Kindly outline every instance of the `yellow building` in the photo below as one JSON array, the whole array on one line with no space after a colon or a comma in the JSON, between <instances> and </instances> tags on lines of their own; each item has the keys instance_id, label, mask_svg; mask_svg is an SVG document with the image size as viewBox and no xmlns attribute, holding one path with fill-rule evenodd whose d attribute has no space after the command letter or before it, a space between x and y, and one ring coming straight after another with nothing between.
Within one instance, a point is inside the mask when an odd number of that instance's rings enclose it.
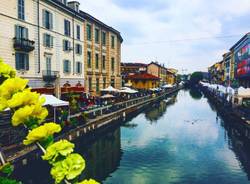
<instances>
[{"instance_id":1,"label":"yellow building","mask_svg":"<svg viewBox=\"0 0 250 184\"><path fill-rule=\"evenodd\" d=\"M85 49L84 66L85 87L85 91L90 93L92 95L100 95L100 90L105 88L111 85L115 88L121 88L121 71L120 67L121 59L121 49L122 37L118 31L106 25L100 21L96 19L90 15L82 12L82 16L86 19L84 26L85 34L85 39L86 41L84 45Z\"/></svg>"},{"instance_id":2,"label":"yellow building","mask_svg":"<svg viewBox=\"0 0 250 184\"><path fill-rule=\"evenodd\" d=\"M170 68L168 69L167 70L167 75L166 80L168 85L169 84L174 85L176 82L176 77L177 79L176 73L177 75L178 70Z\"/></svg>"},{"instance_id":3,"label":"yellow building","mask_svg":"<svg viewBox=\"0 0 250 184\"><path fill-rule=\"evenodd\" d=\"M160 78L150 74L146 73L141 73L143 74L137 74L126 77L130 84L131 83L133 88L140 89L144 89L149 90L147 89L155 88L159 87L160 83Z\"/></svg>"},{"instance_id":4,"label":"yellow building","mask_svg":"<svg viewBox=\"0 0 250 184\"><path fill-rule=\"evenodd\" d=\"M167 83L166 78L167 80L167 69L163 66L162 66L156 62L150 62L152 63L148 64L147 69L147 73L152 74L150 75L158 76L156 77L160 78L160 85L163 85Z\"/></svg>"}]
</instances>

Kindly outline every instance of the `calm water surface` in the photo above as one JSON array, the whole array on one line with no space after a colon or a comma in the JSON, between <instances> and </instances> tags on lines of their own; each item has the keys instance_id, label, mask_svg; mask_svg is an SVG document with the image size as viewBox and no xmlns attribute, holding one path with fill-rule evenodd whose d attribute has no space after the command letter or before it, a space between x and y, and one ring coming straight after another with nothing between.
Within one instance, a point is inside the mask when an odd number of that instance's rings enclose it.
<instances>
[{"instance_id":1,"label":"calm water surface","mask_svg":"<svg viewBox=\"0 0 250 184\"><path fill-rule=\"evenodd\" d=\"M242 184L249 183L250 163L250 149L249 140L241 132L244 128L235 126L229 122L224 122L215 110L201 94L196 91L183 91L178 92L178 95L172 97L170 101L163 101L154 105L126 122L123 126L115 128L103 134L87 139L77 141L77 151L84 155L87 161L87 168L82 178L87 178L92 177L106 184L210 184ZM16 170L16 177L22 179L24 183L37 184L53 183L48 177L49 167L40 161L37 161L20 170ZM91 141L89 145L84 143Z\"/></svg>"}]
</instances>

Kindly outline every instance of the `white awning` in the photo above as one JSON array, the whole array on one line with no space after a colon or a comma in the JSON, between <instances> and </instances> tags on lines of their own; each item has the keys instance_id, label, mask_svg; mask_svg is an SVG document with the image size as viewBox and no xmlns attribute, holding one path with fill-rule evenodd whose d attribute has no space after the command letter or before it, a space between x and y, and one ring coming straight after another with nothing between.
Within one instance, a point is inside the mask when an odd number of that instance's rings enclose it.
<instances>
[{"instance_id":1,"label":"white awning","mask_svg":"<svg viewBox=\"0 0 250 184\"><path fill-rule=\"evenodd\" d=\"M138 93L138 91L132 89L127 87L122 87L124 88L120 88L122 89L118 92L123 93L127 93L131 94Z\"/></svg>"},{"instance_id":2,"label":"white awning","mask_svg":"<svg viewBox=\"0 0 250 184\"><path fill-rule=\"evenodd\" d=\"M109 88L103 89L100 91L107 92L119 92L119 90L114 88L111 86L107 87Z\"/></svg>"},{"instance_id":3,"label":"white awning","mask_svg":"<svg viewBox=\"0 0 250 184\"><path fill-rule=\"evenodd\" d=\"M107 94L100 97L104 99L110 98L114 98L114 96L109 94Z\"/></svg>"},{"instance_id":4,"label":"white awning","mask_svg":"<svg viewBox=\"0 0 250 184\"><path fill-rule=\"evenodd\" d=\"M162 88L173 88L173 85L169 84L165 84L167 85L162 86Z\"/></svg>"},{"instance_id":5,"label":"white awning","mask_svg":"<svg viewBox=\"0 0 250 184\"><path fill-rule=\"evenodd\" d=\"M52 95L47 95L43 94L42 93L41 98L44 97L46 101L45 102L43 105L46 106L46 105L50 105L54 107L65 106L69 106L69 102L61 100Z\"/></svg>"}]
</instances>

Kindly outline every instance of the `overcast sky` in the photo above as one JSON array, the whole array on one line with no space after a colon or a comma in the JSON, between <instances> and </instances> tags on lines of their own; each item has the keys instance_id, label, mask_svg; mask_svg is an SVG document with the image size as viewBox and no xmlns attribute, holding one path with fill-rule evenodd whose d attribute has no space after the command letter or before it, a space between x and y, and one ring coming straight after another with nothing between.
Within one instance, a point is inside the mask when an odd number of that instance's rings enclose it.
<instances>
[{"instance_id":1,"label":"overcast sky","mask_svg":"<svg viewBox=\"0 0 250 184\"><path fill-rule=\"evenodd\" d=\"M143 62L148 63L156 60L168 67L172 67L177 68L181 72L182 69L189 70L184 73L195 71L206 71L208 66L222 59L222 54L225 52L246 33L250 31L250 0L79 0L81 4L81 9L92 15L105 23L121 32L124 40L122 47L122 62Z\"/></svg>"}]
</instances>

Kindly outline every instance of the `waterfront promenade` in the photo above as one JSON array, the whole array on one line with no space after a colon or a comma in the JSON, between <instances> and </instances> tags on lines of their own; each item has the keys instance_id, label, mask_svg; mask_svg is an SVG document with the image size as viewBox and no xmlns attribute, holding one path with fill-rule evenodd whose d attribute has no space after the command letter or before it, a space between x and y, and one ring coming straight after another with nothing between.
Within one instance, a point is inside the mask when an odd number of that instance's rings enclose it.
<instances>
[{"instance_id":1,"label":"waterfront promenade","mask_svg":"<svg viewBox=\"0 0 250 184\"><path fill-rule=\"evenodd\" d=\"M89 134L93 134L100 129L108 127L118 123L122 123L122 119L123 119L128 115L135 112L140 110L147 106L165 98L167 96L178 91L183 88L183 86L179 86L174 88L163 90L153 94L135 98L125 101L113 104L90 110L85 112L88 117L90 117L82 126L80 121L79 125L72 129L65 131L55 138L58 139L67 139L71 141ZM2 150L4 154L7 161L11 162L18 167L24 165L26 165L34 159L38 158L41 153L37 149L37 145L27 146L23 146L20 142L19 144L11 145L7 147L3 147ZM70 119L75 118L82 115L82 112L80 112L70 116Z\"/></svg>"}]
</instances>

